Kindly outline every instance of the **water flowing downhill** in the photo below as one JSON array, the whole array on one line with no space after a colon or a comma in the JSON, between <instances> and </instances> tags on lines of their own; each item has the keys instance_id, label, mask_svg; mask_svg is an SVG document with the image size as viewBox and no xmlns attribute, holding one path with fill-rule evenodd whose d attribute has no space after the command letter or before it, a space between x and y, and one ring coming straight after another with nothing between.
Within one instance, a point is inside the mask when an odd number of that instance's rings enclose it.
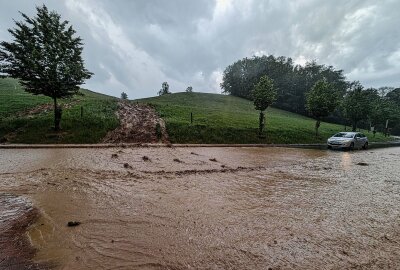
<instances>
[{"instance_id":1,"label":"water flowing downhill","mask_svg":"<svg viewBox=\"0 0 400 270\"><path fill-rule=\"evenodd\" d=\"M0 257L0 269L17 268L19 262L36 268L77 269L288 269L355 268L359 269L400 268L400 181L397 177L400 173L400 148L349 152L270 148L164 148L57 149L0 149L0 237L7 240L11 223L24 224L21 228L26 252L5 261L4 252ZM12 251L12 241L0 241L0 246ZM79 226L67 227L69 221L81 222ZM29 221L21 222L21 216L30 216Z\"/></svg>"}]
</instances>

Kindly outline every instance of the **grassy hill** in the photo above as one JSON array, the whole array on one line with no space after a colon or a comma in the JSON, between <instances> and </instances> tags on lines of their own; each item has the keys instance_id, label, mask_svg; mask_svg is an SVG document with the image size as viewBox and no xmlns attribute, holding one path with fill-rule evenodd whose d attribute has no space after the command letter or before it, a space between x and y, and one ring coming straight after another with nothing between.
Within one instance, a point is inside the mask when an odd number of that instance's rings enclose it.
<instances>
[{"instance_id":1,"label":"grassy hill","mask_svg":"<svg viewBox=\"0 0 400 270\"><path fill-rule=\"evenodd\" d=\"M53 122L52 99L41 95L33 95L23 91L17 80L8 78L0 79L0 138L6 137L8 142L17 143L95 143L100 141L108 131L118 127L118 120L115 114L117 107L117 99L109 96L82 89L81 94L69 99L60 100L60 104L64 104L68 107L64 109L61 124L62 131L59 133L54 133L52 129ZM33 113L32 108L38 108L39 105L43 109ZM81 117L81 107L83 107L83 117Z\"/></svg>"},{"instance_id":2,"label":"grassy hill","mask_svg":"<svg viewBox=\"0 0 400 270\"><path fill-rule=\"evenodd\" d=\"M343 131L344 127L339 125L327 123L322 123L320 129L320 138L316 139L314 133L315 122L313 119L285 111L273 108L268 108L266 112L266 128L267 139L262 139L258 138L258 112L255 110L252 102L241 98L230 96L216 94L196 93L177 93L153 98L141 99L133 102L139 102L151 104L155 107L161 117L165 118L170 139L173 143L294 143L311 143L326 142L326 139L337 132ZM372 138L372 134L365 133L369 135L370 141L383 141L388 140L381 134L377 134L375 138ZM193 113L193 124L190 123L190 114Z\"/></svg>"},{"instance_id":3,"label":"grassy hill","mask_svg":"<svg viewBox=\"0 0 400 270\"><path fill-rule=\"evenodd\" d=\"M343 130L343 126L332 124L322 123L320 128L321 138L316 139L314 135L315 120L306 117L269 107L266 114L267 124L266 128L267 139L258 139L258 113L254 108L251 101L231 96L201 93L178 93L174 94L131 101L152 104L156 109L161 117L165 119L171 142L176 143L308 143L325 142L328 137L337 132ZM0 80L0 138L7 138L7 142L16 143L99 143L107 132L116 128L119 122L115 114L119 99L82 89L80 95L60 101L64 106L61 124L62 132L56 133L52 130L53 122L53 106L50 98L41 95L35 96L23 91L17 80L6 78ZM370 140L383 141L388 139L379 134L374 138L368 133ZM190 116L193 112L193 124L190 123ZM84 110L81 118L81 106Z\"/></svg>"}]
</instances>

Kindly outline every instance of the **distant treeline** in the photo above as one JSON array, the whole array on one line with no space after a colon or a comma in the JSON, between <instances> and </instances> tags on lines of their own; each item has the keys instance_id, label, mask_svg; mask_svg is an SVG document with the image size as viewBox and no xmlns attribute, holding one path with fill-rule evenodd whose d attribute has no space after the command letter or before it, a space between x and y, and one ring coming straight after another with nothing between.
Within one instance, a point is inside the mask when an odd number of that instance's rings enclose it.
<instances>
[{"instance_id":1,"label":"distant treeline","mask_svg":"<svg viewBox=\"0 0 400 270\"><path fill-rule=\"evenodd\" d=\"M276 57L270 55L268 56L256 56L239 60L227 67L224 71L221 87L225 93L251 100L252 98L251 93L255 85L262 76L266 75L273 80L275 88L277 89L278 97L273 106L282 109L304 115L308 115L306 108L306 93L314 86L317 81L324 79L328 82L333 85L339 96L344 97L353 89L355 85L360 85L359 82L349 82L343 74L343 70L338 70L331 66L322 65L312 61L303 66L295 64L291 58L282 56ZM378 89L369 88L367 92L373 92L378 96L385 97L389 92L393 92L387 96L397 102L396 98L400 92L399 88L395 89L390 87L382 87ZM327 121L343 124L351 124L351 121L344 116L340 106L336 111L326 118ZM370 124L368 119L361 119L361 125L366 128ZM399 129L396 133L400 133L400 126Z\"/></svg>"},{"instance_id":2,"label":"distant treeline","mask_svg":"<svg viewBox=\"0 0 400 270\"><path fill-rule=\"evenodd\" d=\"M225 69L223 76L223 80L221 87L225 93L244 98L251 99L251 92L255 84L257 83L261 76L266 75L274 81L274 85L278 92L278 98L274 105L275 107L302 114L306 114L305 105L305 93L319 80L324 78L330 83L334 84L336 89L344 95L350 83L348 82L343 74L343 70L336 70L331 66L319 65L314 61L306 64L305 66L295 65L292 59L281 56L277 57L271 56L266 56L247 58L237 61Z\"/></svg>"}]
</instances>

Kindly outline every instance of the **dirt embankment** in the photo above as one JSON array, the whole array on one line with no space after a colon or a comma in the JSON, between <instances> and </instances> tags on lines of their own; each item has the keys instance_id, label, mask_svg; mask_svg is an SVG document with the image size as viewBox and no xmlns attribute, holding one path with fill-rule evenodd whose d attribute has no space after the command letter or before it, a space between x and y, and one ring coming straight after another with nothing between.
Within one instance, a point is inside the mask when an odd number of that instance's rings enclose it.
<instances>
[{"instance_id":1,"label":"dirt embankment","mask_svg":"<svg viewBox=\"0 0 400 270\"><path fill-rule=\"evenodd\" d=\"M36 114L46 113L50 112L54 110L54 104L50 103L48 103L44 104L38 105L34 107L17 113L16 116L19 117L23 117L34 118ZM75 100L73 101L59 105L61 106L63 110L68 109L75 105L79 102L79 100Z\"/></svg>"},{"instance_id":2,"label":"dirt embankment","mask_svg":"<svg viewBox=\"0 0 400 270\"><path fill-rule=\"evenodd\" d=\"M38 212L26 198L9 194L0 194L0 269L45 269L48 267L32 262L35 252L27 238L25 233L27 229L38 217Z\"/></svg>"},{"instance_id":3,"label":"dirt embankment","mask_svg":"<svg viewBox=\"0 0 400 270\"><path fill-rule=\"evenodd\" d=\"M160 142L165 143L169 142L164 120L160 118L152 107L142 104L136 104L125 102L120 102L118 112L117 110L117 115L120 121L120 126L116 129L108 133L102 142L109 143L156 143Z\"/></svg>"}]
</instances>

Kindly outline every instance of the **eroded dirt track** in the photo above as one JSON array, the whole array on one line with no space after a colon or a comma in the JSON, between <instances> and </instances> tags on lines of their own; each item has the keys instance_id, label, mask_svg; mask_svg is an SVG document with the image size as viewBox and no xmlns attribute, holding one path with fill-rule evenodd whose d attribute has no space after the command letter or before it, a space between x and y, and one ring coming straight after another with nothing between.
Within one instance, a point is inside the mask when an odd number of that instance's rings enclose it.
<instances>
[{"instance_id":1,"label":"eroded dirt track","mask_svg":"<svg viewBox=\"0 0 400 270\"><path fill-rule=\"evenodd\" d=\"M369 151L339 152L275 148L117 148L111 149L6 149L0 150L0 193L12 193L30 199L40 211L39 221L29 228L28 235L37 251L34 262L50 264L60 269L331 269L400 269L400 263L400 156L400 148ZM81 221L81 225L71 228L66 226L68 221ZM360 162L369 166L358 166Z\"/></svg>"},{"instance_id":2,"label":"eroded dirt track","mask_svg":"<svg viewBox=\"0 0 400 270\"><path fill-rule=\"evenodd\" d=\"M168 136L166 130L165 123L163 119L159 117L154 109L148 105L135 103L123 102L119 102L117 114L121 126L107 134L103 141L105 143L157 143L161 142L166 143L168 142Z\"/></svg>"}]
</instances>

